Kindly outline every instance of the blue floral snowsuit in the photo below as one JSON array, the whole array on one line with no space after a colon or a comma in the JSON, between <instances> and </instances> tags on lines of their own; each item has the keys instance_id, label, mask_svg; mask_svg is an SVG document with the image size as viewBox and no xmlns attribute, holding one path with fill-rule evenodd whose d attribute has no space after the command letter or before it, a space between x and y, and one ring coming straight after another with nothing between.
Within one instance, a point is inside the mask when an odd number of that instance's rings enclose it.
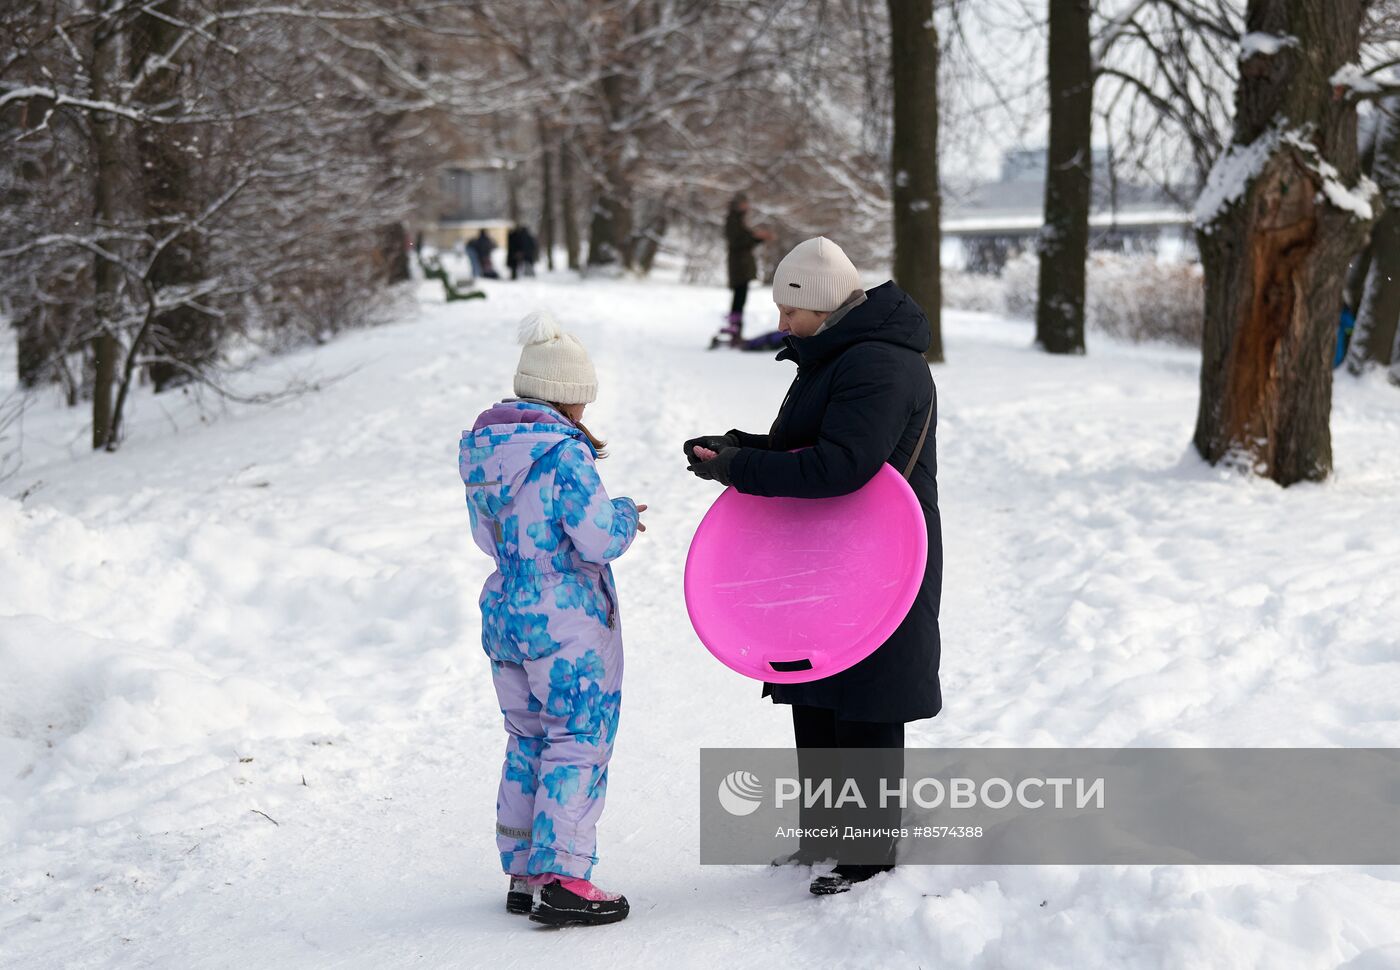
<instances>
[{"instance_id":1,"label":"blue floral snowsuit","mask_svg":"<svg viewBox=\"0 0 1400 970\"><path fill-rule=\"evenodd\" d=\"M493 406L461 437L459 461L475 542L497 562L481 593L482 644L492 662L493 678L509 736L497 802L497 840L504 870L515 875L553 873L587 879L595 862L595 827L604 803L608 766L619 717L623 655L616 592L609 563L623 554L636 536L638 512L631 498L608 499L595 469L596 453L582 432L545 403L512 400Z\"/></svg>"}]
</instances>

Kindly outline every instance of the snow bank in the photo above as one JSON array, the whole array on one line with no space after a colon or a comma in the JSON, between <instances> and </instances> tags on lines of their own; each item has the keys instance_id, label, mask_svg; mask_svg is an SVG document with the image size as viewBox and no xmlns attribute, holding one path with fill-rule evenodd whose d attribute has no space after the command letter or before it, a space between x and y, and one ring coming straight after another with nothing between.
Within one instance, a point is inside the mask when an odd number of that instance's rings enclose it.
<instances>
[{"instance_id":1,"label":"snow bank","mask_svg":"<svg viewBox=\"0 0 1400 970\"><path fill-rule=\"evenodd\" d=\"M340 725L316 695L193 653L175 632L188 621L181 613L210 595L176 550L161 544L152 528L93 529L49 507L30 513L11 500L0 500L0 665L8 674L0 684L0 776L15 780L0 792L0 840L129 820L145 826L176 818L187 825L207 803L233 794L239 757L271 741L340 733ZM142 631L158 639L136 638Z\"/></svg>"},{"instance_id":2,"label":"snow bank","mask_svg":"<svg viewBox=\"0 0 1400 970\"><path fill-rule=\"evenodd\" d=\"M1086 267L1086 320L1089 330L1133 342L1158 341L1199 348L1203 323L1203 276L1200 264L1167 262L1153 256L1092 252ZM1034 318L1039 264L1035 254L1026 253L1009 260L1000 278L944 270L943 291L945 306L960 310L1001 314L1028 319Z\"/></svg>"}]
</instances>

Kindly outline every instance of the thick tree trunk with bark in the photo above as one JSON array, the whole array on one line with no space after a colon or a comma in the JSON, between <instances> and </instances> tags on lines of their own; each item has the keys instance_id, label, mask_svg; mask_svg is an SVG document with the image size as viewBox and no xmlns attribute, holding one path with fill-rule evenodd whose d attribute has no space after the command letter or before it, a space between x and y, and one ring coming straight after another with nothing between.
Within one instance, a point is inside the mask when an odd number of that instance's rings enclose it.
<instances>
[{"instance_id":1,"label":"thick tree trunk with bark","mask_svg":"<svg viewBox=\"0 0 1400 970\"><path fill-rule=\"evenodd\" d=\"M663 200L655 209L640 233L636 236L633 248L632 264L643 275L650 274L661 243L669 227L669 215L667 203Z\"/></svg>"},{"instance_id":2,"label":"thick tree trunk with bark","mask_svg":"<svg viewBox=\"0 0 1400 970\"><path fill-rule=\"evenodd\" d=\"M594 185L589 234L588 266L632 268L631 237L633 232L630 188L626 175L621 141L609 137L594 155L601 167L601 176ZM605 116L611 124L622 116L625 101L624 88L626 77L614 72L605 76L599 81L600 97Z\"/></svg>"},{"instance_id":3,"label":"thick tree trunk with bark","mask_svg":"<svg viewBox=\"0 0 1400 970\"><path fill-rule=\"evenodd\" d=\"M561 143L559 153L560 210L568 267L571 271L581 269L580 254L581 247L577 221L577 204L575 200L572 145L566 141Z\"/></svg>"},{"instance_id":4,"label":"thick tree trunk with bark","mask_svg":"<svg viewBox=\"0 0 1400 970\"><path fill-rule=\"evenodd\" d=\"M1344 303L1354 314L1359 311L1361 301L1363 297L1373 255L1373 247L1369 239L1363 249L1355 255L1349 267L1344 290ZM1362 128L1364 119L1359 118L1359 170L1364 174L1370 175L1374 161L1379 124L1374 118Z\"/></svg>"},{"instance_id":5,"label":"thick tree trunk with bark","mask_svg":"<svg viewBox=\"0 0 1400 970\"><path fill-rule=\"evenodd\" d=\"M1391 358L1391 362L1389 370L1389 380L1395 386L1400 387L1400 330L1397 330L1396 338L1392 348Z\"/></svg>"},{"instance_id":6,"label":"thick tree trunk with bark","mask_svg":"<svg viewBox=\"0 0 1400 970\"><path fill-rule=\"evenodd\" d=\"M48 346L44 324L45 310L41 301L33 300L16 308L16 315L13 321L16 341L16 366L19 385L30 390L51 377L51 350ZM0 207L12 207L17 210L31 201L34 186L43 178L39 167L33 160L27 159L15 164L14 179L8 192L0 193ZM10 142L29 127L27 105L12 105L0 110L0 137ZM0 248L19 243L19 238L0 237Z\"/></svg>"},{"instance_id":7,"label":"thick tree trunk with bark","mask_svg":"<svg viewBox=\"0 0 1400 970\"><path fill-rule=\"evenodd\" d=\"M383 224L379 231L379 253L380 263L383 267L385 283L392 284L411 280L406 228L400 221Z\"/></svg>"},{"instance_id":8,"label":"thick tree trunk with bark","mask_svg":"<svg viewBox=\"0 0 1400 970\"><path fill-rule=\"evenodd\" d=\"M628 267L629 248L626 243L631 233L630 213L626 205L614 192L614 187L600 186L592 204L589 233L588 264L589 268L604 267Z\"/></svg>"},{"instance_id":9,"label":"thick tree trunk with bark","mask_svg":"<svg viewBox=\"0 0 1400 970\"><path fill-rule=\"evenodd\" d=\"M22 316L15 320L17 376L20 387L32 389L47 381L49 354L44 335L41 310L36 306L27 309Z\"/></svg>"},{"instance_id":10,"label":"thick tree trunk with bark","mask_svg":"<svg viewBox=\"0 0 1400 970\"><path fill-rule=\"evenodd\" d=\"M1046 351L1058 354L1082 354L1085 350L1085 288L1093 166L1092 143L1093 68L1090 44L1090 0L1057 0L1049 6L1049 71L1050 123L1044 202L1044 224L1038 240L1039 266L1035 343Z\"/></svg>"},{"instance_id":11,"label":"thick tree trunk with bark","mask_svg":"<svg viewBox=\"0 0 1400 970\"><path fill-rule=\"evenodd\" d=\"M933 0L888 0L891 32L891 64L893 84L893 126L891 150L895 281L925 310L932 326L933 339L926 356L932 363L944 360L941 334L940 193L938 170L938 38L933 19Z\"/></svg>"},{"instance_id":12,"label":"thick tree trunk with bark","mask_svg":"<svg viewBox=\"0 0 1400 970\"><path fill-rule=\"evenodd\" d=\"M1349 351L1347 365L1351 373L1360 373L1373 363L1388 367L1394 363L1393 350L1397 340L1397 323L1400 319L1400 97L1385 101L1376 141L1371 171L1380 191L1385 208L1372 233L1370 249L1372 257Z\"/></svg>"},{"instance_id":13,"label":"thick tree trunk with bark","mask_svg":"<svg viewBox=\"0 0 1400 970\"><path fill-rule=\"evenodd\" d=\"M1374 201L1359 190L1355 104L1334 94L1329 78L1358 55L1361 0L1250 0L1246 20L1248 32L1279 39L1253 46L1242 55L1233 144L1214 167L1197 211L1198 238L1205 271L1205 316L1199 409L1194 444L1206 461L1239 466L1284 485L1324 479L1333 467L1329 424L1334 343L1348 262L1369 231Z\"/></svg>"},{"instance_id":14,"label":"thick tree trunk with bark","mask_svg":"<svg viewBox=\"0 0 1400 970\"><path fill-rule=\"evenodd\" d=\"M553 175L553 147L548 128L542 115L537 115L537 129L539 149L541 184L541 202L539 232L539 241L544 253L546 265L549 270L554 270L555 222L555 197Z\"/></svg>"},{"instance_id":15,"label":"thick tree trunk with bark","mask_svg":"<svg viewBox=\"0 0 1400 970\"><path fill-rule=\"evenodd\" d=\"M172 223L189 218L197 207L189 139L199 133L197 128L152 123L135 126L135 146L144 215L149 223L148 231L155 239L167 234ZM148 370L156 391L187 382L211 364L218 352L219 336L213 320L192 306L182 306L156 315L147 335L156 356L168 359L153 361ZM151 68L151 62L163 59L184 30L179 23L184 12L178 0L166 0L135 19L129 36L131 74L147 71L147 79L134 94L140 103L179 109L182 65L178 60ZM192 285L205 279L203 244L198 234L186 232L177 237L155 255L147 280L158 297L164 289ZM130 347L127 353L136 353L147 348ZM113 424L120 422L120 407Z\"/></svg>"},{"instance_id":16,"label":"thick tree trunk with bark","mask_svg":"<svg viewBox=\"0 0 1400 970\"><path fill-rule=\"evenodd\" d=\"M92 425L92 448L97 449L115 449L113 394L122 349L117 330L120 313L121 268L111 260L98 253L94 258L94 285L95 335L92 341L94 371ZM98 228L111 226L116 222L121 172L121 157L119 141L119 122L110 114L94 113L90 123L94 163L93 179L94 223ZM120 80L120 37L100 27L94 40L91 72L94 100L110 100L110 94ZM103 240L109 246L118 246L115 240Z\"/></svg>"}]
</instances>

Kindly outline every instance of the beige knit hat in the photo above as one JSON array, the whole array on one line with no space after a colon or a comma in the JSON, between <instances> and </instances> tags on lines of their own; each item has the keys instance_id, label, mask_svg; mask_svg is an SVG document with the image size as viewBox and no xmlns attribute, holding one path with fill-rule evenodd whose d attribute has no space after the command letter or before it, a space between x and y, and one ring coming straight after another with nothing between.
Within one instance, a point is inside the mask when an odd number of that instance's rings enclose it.
<instances>
[{"instance_id":1,"label":"beige knit hat","mask_svg":"<svg viewBox=\"0 0 1400 970\"><path fill-rule=\"evenodd\" d=\"M841 248L828 238L818 236L801 242L786 255L776 269L773 285L773 297L776 304L821 312L830 312L841 306L853 293L862 289L858 272Z\"/></svg>"},{"instance_id":2,"label":"beige knit hat","mask_svg":"<svg viewBox=\"0 0 1400 970\"><path fill-rule=\"evenodd\" d=\"M514 392L517 396L561 404L592 403L597 397L597 380L594 366L581 342L571 334L565 333L549 311L542 310L529 313L519 325L519 341L523 347L514 378Z\"/></svg>"}]
</instances>

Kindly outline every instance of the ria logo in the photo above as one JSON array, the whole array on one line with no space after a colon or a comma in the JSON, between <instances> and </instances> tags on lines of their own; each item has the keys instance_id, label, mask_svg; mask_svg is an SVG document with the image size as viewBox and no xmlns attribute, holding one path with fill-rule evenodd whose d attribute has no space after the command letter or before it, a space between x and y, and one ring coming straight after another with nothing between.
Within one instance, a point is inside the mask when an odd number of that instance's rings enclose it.
<instances>
[{"instance_id":1,"label":"ria logo","mask_svg":"<svg viewBox=\"0 0 1400 970\"><path fill-rule=\"evenodd\" d=\"M739 770L727 774L719 785L718 796L721 805L729 814L740 817L749 815L758 809L762 801L763 787L759 778L750 772Z\"/></svg>"}]
</instances>

